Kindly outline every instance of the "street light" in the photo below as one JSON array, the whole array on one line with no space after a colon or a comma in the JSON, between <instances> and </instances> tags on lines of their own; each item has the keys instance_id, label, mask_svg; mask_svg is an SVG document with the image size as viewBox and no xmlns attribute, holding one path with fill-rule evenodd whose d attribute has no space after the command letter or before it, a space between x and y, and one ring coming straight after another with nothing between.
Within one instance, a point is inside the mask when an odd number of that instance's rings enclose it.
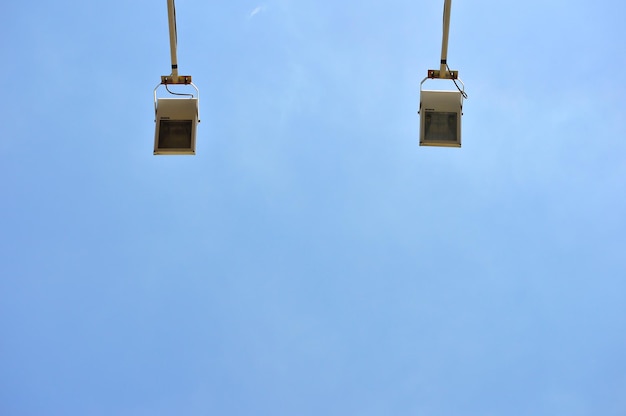
<instances>
[{"instance_id":1,"label":"street light","mask_svg":"<svg viewBox=\"0 0 626 416\"><path fill-rule=\"evenodd\" d=\"M177 42L176 21L174 0L167 0L172 68L172 73L168 76L161 76L161 83L156 86L154 90L155 120L156 125L154 143L154 155L195 155L196 141L196 131L199 121L199 91L192 81L192 77L188 75L182 76L178 74L177 54ZM195 93L182 93L172 92L167 85L188 85L194 88ZM175 98L157 98L157 90L163 84L168 93L179 97Z\"/></svg>"},{"instance_id":2,"label":"street light","mask_svg":"<svg viewBox=\"0 0 626 416\"><path fill-rule=\"evenodd\" d=\"M442 47L440 66L440 70L428 70L428 74L420 84L420 105L418 113L420 117L420 146L461 147L461 124L463 101L467 96L463 82L458 77L458 71L451 71L447 64L447 53L451 4L451 0L444 0L444 21ZM422 87L425 81L431 79L448 79L453 81L456 87L455 91L443 90L423 90ZM460 87L457 81L462 85Z\"/></svg>"}]
</instances>

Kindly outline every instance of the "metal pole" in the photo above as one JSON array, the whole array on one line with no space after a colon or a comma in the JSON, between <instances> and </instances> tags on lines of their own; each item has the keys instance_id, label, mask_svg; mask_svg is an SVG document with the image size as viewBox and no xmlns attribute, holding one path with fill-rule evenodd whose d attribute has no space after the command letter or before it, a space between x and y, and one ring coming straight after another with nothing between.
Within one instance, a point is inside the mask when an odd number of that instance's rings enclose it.
<instances>
[{"instance_id":1,"label":"metal pole","mask_svg":"<svg viewBox=\"0 0 626 416\"><path fill-rule=\"evenodd\" d=\"M169 31L170 38L171 60L172 71L171 74L172 79L177 80L178 76L177 53L177 41L176 18L174 0L167 0L168 9Z\"/></svg>"},{"instance_id":2,"label":"metal pole","mask_svg":"<svg viewBox=\"0 0 626 416\"><path fill-rule=\"evenodd\" d=\"M444 0L443 31L442 48L440 66L440 73L442 77L445 77L444 74L447 74L447 56L448 42L450 21L451 7L451 0Z\"/></svg>"}]
</instances>

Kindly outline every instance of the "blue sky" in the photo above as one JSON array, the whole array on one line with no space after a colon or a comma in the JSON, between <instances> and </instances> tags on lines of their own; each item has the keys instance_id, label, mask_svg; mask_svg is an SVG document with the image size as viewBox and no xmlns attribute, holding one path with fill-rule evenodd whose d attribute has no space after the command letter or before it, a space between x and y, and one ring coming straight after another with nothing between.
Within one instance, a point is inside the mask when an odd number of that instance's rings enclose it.
<instances>
[{"instance_id":1,"label":"blue sky","mask_svg":"<svg viewBox=\"0 0 626 416\"><path fill-rule=\"evenodd\" d=\"M2 112L7 120L0 128L0 409L2 415L514 415L626 415L626 198L626 104L620 70L626 66L624 2L538 1L509 3L492 0L453 1L448 61L467 86L461 149L418 147L419 82L439 63L443 1L359 1L177 2L179 72L192 75L201 93L197 156L153 156L153 89L170 68L166 2L35 2L5 4L0 47L4 60ZM452 86L429 80L435 88Z\"/></svg>"}]
</instances>

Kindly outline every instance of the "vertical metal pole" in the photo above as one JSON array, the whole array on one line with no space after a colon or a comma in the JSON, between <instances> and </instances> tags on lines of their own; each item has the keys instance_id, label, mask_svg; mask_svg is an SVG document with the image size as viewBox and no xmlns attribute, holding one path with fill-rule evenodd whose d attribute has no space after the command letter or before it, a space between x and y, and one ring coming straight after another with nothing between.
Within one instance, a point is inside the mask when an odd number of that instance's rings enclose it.
<instances>
[{"instance_id":1,"label":"vertical metal pole","mask_svg":"<svg viewBox=\"0 0 626 416\"><path fill-rule=\"evenodd\" d=\"M168 10L169 30L170 40L171 60L171 64L172 68L171 77L176 81L178 77L177 52L177 41L176 18L174 0L167 0Z\"/></svg>"},{"instance_id":2,"label":"vertical metal pole","mask_svg":"<svg viewBox=\"0 0 626 416\"><path fill-rule=\"evenodd\" d=\"M440 66L440 73L442 77L445 77L444 74L447 75L447 59L448 41L450 21L451 7L451 0L444 0L443 31L442 48Z\"/></svg>"}]
</instances>

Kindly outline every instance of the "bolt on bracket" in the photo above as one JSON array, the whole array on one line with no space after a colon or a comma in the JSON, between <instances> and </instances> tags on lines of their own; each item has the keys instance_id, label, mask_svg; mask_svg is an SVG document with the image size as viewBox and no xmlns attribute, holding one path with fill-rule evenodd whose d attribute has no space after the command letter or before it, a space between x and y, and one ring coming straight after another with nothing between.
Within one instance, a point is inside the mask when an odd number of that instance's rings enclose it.
<instances>
[{"instance_id":1,"label":"bolt on bracket","mask_svg":"<svg viewBox=\"0 0 626 416\"><path fill-rule=\"evenodd\" d=\"M192 77L188 75L184 75L178 76L168 75L170 76L161 76L161 84L171 85L176 84L182 84L187 85L192 83Z\"/></svg>"},{"instance_id":2,"label":"bolt on bracket","mask_svg":"<svg viewBox=\"0 0 626 416\"><path fill-rule=\"evenodd\" d=\"M427 78L436 79L454 79L454 80L458 79L458 71L454 70L447 71L433 70L428 70L428 73Z\"/></svg>"}]
</instances>

